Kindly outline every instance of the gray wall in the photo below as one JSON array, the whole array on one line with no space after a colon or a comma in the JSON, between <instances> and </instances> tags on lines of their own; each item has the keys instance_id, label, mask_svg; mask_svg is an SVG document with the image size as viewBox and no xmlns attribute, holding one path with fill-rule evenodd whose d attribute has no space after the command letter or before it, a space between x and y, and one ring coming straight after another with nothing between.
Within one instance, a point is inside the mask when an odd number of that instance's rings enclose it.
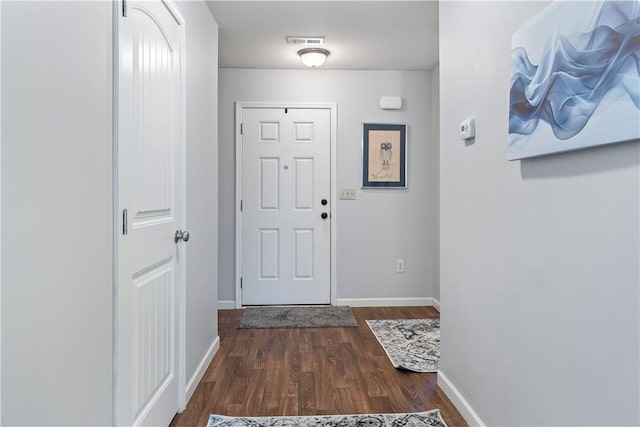
<instances>
[{"instance_id":1,"label":"gray wall","mask_svg":"<svg viewBox=\"0 0 640 427\"><path fill-rule=\"evenodd\" d=\"M2 2L2 387L2 425L110 425L112 418L112 147L112 7L111 2Z\"/></svg>"},{"instance_id":2,"label":"gray wall","mask_svg":"<svg viewBox=\"0 0 640 427\"><path fill-rule=\"evenodd\" d=\"M514 162L506 162L511 34L547 5L539 2L444 2L440 4L441 154L441 248L442 372L453 382L486 424L494 426L534 426L639 425L639 258L640 146L639 141ZM467 145L456 136L460 120L475 115L478 132L475 143Z\"/></svg>"},{"instance_id":3,"label":"gray wall","mask_svg":"<svg viewBox=\"0 0 640 427\"><path fill-rule=\"evenodd\" d=\"M219 180L226 185L220 186L219 201L220 208L219 245L220 262L219 281L219 300L235 300L235 238L234 187L235 173L234 128L234 101L293 102L335 102L338 106L338 171L337 186L358 188L356 201L338 201L335 205L338 214L337 281L339 299L364 298L409 298L433 296L435 243L434 236L434 191L431 167L433 156L431 121L431 72L220 69L220 87ZM365 122L408 123L408 190L361 190L361 126ZM379 97L384 95L401 95L406 103L406 110L398 112L383 111L378 108ZM400 275L396 271L396 258L404 258L406 273Z\"/></svg>"},{"instance_id":4,"label":"gray wall","mask_svg":"<svg viewBox=\"0 0 640 427\"><path fill-rule=\"evenodd\" d=\"M2 425L13 426L28 425L103 426L112 424L113 242L112 196L112 2L73 2L2 2L2 274ZM181 2L177 5L187 22L187 224L192 236L188 248L186 296L187 294L186 379L190 379L217 335L217 26L204 2Z\"/></svg>"},{"instance_id":5,"label":"gray wall","mask_svg":"<svg viewBox=\"0 0 640 427\"><path fill-rule=\"evenodd\" d=\"M181 1L178 6L186 22L187 114L186 133L187 143L187 228L191 238L187 245L186 322L186 373L187 381L193 376L198 365L217 336L218 330L217 308L218 194L218 144L218 81L218 27L205 3L201 1Z\"/></svg>"}]
</instances>

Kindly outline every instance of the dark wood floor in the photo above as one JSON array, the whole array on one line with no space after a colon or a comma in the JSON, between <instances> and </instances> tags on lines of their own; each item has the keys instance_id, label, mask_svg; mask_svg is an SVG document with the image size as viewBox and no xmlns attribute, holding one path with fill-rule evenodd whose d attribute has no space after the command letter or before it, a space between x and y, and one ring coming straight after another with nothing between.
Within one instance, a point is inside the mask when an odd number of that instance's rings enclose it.
<instances>
[{"instance_id":1,"label":"dark wood floor","mask_svg":"<svg viewBox=\"0 0 640 427\"><path fill-rule=\"evenodd\" d=\"M392 367L385 353L365 323L367 319L422 318L439 317L439 313L431 307L386 307L382 308L352 308L359 325L355 328L236 329L243 310L219 310L219 330L221 346L184 412L176 416L171 426L205 427L210 413L234 416L268 416L416 412L439 408L449 427L467 426L465 421L436 384L436 374L403 372Z\"/></svg>"}]
</instances>

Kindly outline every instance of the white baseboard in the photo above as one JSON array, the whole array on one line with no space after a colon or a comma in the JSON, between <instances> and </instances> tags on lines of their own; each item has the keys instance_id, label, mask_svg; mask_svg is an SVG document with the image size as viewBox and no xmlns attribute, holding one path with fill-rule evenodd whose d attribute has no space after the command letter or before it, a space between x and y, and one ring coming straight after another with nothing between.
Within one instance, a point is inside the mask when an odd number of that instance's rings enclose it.
<instances>
[{"instance_id":1,"label":"white baseboard","mask_svg":"<svg viewBox=\"0 0 640 427\"><path fill-rule=\"evenodd\" d=\"M470 427L486 427L486 424L481 419L462 394L448 378L440 370L437 374L437 383L438 385L467 422Z\"/></svg>"},{"instance_id":2,"label":"white baseboard","mask_svg":"<svg viewBox=\"0 0 640 427\"><path fill-rule=\"evenodd\" d=\"M236 302L233 300L219 300L218 303L218 309L221 310L227 310L236 309Z\"/></svg>"},{"instance_id":3,"label":"white baseboard","mask_svg":"<svg viewBox=\"0 0 640 427\"><path fill-rule=\"evenodd\" d=\"M189 402L212 360L215 355L220 347L220 339L218 335L216 337L200 362L193 375L188 382L186 388L186 397L185 402Z\"/></svg>"},{"instance_id":4,"label":"white baseboard","mask_svg":"<svg viewBox=\"0 0 640 427\"><path fill-rule=\"evenodd\" d=\"M340 306L365 307L406 306L433 306L436 310L440 311L440 303L437 299L428 297L418 297L414 298L365 298L343 299L337 299L337 305ZM218 310L227 310L236 309L236 303L232 300L218 300Z\"/></svg>"},{"instance_id":5,"label":"white baseboard","mask_svg":"<svg viewBox=\"0 0 640 427\"><path fill-rule=\"evenodd\" d=\"M337 299L337 305L341 306L362 307L366 307L407 306L434 306L434 299L426 297L418 297L416 298L366 298L344 299Z\"/></svg>"}]
</instances>

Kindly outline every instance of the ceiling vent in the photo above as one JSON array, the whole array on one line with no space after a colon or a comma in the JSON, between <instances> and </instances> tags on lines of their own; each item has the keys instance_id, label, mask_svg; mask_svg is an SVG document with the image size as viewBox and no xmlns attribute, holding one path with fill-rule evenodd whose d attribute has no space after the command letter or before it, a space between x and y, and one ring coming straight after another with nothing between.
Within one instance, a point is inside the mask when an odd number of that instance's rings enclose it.
<instances>
[{"instance_id":1,"label":"ceiling vent","mask_svg":"<svg viewBox=\"0 0 640 427\"><path fill-rule=\"evenodd\" d=\"M303 37L291 36L286 38L288 44L301 46L302 45L309 45L313 46L324 45L325 40L324 37Z\"/></svg>"}]
</instances>

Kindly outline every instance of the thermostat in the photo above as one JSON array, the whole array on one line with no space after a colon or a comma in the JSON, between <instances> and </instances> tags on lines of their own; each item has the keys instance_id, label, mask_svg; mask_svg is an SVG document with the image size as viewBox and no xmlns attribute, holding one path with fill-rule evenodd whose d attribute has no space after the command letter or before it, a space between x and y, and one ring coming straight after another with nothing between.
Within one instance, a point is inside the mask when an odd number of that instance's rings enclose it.
<instances>
[{"instance_id":1,"label":"thermostat","mask_svg":"<svg viewBox=\"0 0 640 427\"><path fill-rule=\"evenodd\" d=\"M470 139L475 137L475 120L472 118L468 118L460 123L460 127L459 131L460 139L465 140Z\"/></svg>"}]
</instances>

